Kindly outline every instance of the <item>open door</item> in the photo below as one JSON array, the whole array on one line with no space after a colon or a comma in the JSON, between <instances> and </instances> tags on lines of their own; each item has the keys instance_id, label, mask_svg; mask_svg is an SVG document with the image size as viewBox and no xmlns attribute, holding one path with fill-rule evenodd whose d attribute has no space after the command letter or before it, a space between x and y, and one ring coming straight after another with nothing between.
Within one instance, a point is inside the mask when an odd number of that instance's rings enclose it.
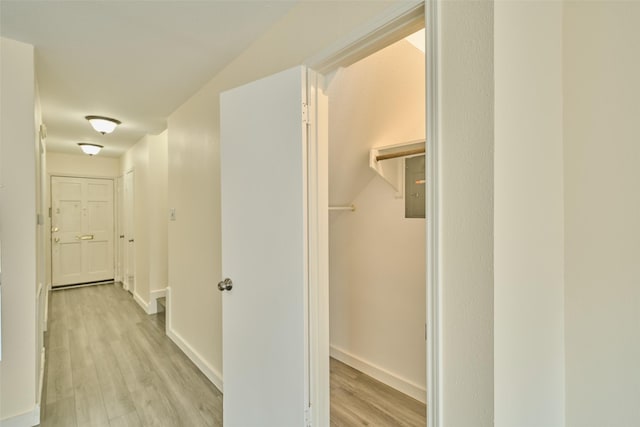
<instances>
[{"instance_id":1,"label":"open door","mask_svg":"<svg viewBox=\"0 0 640 427\"><path fill-rule=\"evenodd\" d=\"M224 427L269 426L304 426L309 404L308 329L307 190L306 68L296 67L221 94L222 269L226 279L217 286L223 293L223 333Z\"/></svg>"}]
</instances>

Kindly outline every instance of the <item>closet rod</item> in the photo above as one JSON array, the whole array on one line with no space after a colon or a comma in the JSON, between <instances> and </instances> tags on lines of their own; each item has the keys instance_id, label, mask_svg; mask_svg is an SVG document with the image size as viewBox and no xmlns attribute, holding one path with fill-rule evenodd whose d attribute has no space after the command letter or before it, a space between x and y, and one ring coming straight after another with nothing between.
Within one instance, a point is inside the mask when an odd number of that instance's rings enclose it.
<instances>
[{"instance_id":1,"label":"closet rod","mask_svg":"<svg viewBox=\"0 0 640 427\"><path fill-rule=\"evenodd\" d=\"M376 161L378 161L395 158L408 156L425 153L425 148L423 147L419 148L402 151L394 153L380 155L376 156Z\"/></svg>"},{"instance_id":2,"label":"closet rod","mask_svg":"<svg viewBox=\"0 0 640 427\"><path fill-rule=\"evenodd\" d=\"M333 211L346 210L355 211L355 205L351 204L353 205L347 206L329 206L328 210Z\"/></svg>"}]
</instances>

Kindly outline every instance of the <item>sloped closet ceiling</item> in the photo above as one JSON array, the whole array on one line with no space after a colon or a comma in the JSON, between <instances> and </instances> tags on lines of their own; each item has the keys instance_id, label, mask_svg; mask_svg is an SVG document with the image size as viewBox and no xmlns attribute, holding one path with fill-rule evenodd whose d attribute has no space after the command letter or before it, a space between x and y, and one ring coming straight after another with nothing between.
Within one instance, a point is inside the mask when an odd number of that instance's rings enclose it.
<instances>
[{"instance_id":1,"label":"sloped closet ceiling","mask_svg":"<svg viewBox=\"0 0 640 427\"><path fill-rule=\"evenodd\" d=\"M369 150L374 147L396 144L425 138L425 88L424 83L425 55L404 39L352 65L339 71L331 81L327 92L329 97L329 205L348 205L377 174L369 167Z\"/></svg>"}]
</instances>

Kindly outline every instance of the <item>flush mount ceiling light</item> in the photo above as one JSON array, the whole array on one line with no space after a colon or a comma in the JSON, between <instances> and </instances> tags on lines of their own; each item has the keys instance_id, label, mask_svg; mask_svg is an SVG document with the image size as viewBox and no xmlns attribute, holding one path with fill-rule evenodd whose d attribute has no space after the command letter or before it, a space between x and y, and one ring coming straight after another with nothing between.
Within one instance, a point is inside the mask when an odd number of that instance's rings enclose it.
<instances>
[{"instance_id":1,"label":"flush mount ceiling light","mask_svg":"<svg viewBox=\"0 0 640 427\"><path fill-rule=\"evenodd\" d=\"M122 123L119 120L102 116L89 115L84 118L89 121L92 127L98 132L105 134L113 132L116 127Z\"/></svg>"},{"instance_id":2,"label":"flush mount ceiling light","mask_svg":"<svg viewBox=\"0 0 640 427\"><path fill-rule=\"evenodd\" d=\"M104 146L96 144L90 143L78 143L78 144L83 152L88 155L91 156L98 154L103 147Z\"/></svg>"}]
</instances>

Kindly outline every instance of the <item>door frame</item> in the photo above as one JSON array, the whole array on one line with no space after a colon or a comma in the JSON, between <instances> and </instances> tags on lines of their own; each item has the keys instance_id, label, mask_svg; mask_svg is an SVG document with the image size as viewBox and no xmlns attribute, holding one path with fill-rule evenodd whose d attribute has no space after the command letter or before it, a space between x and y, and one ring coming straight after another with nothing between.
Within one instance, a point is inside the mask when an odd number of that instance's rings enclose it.
<instances>
[{"instance_id":1,"label":"door frame","mask_svg":"<svg viewBox=\"0 0 640 427\"><path fill-rule=\"evenodd\" d=\"M348 66L424 27L426 35L426 160L427 202L426 261L427 268L426 287L426 317L425 321L427 366L426 390L427 394L427 427L441 427L443 423L442 414L443 394L441 377L443 377L441 288L440 267L442 260L440 248L439 214L440 200L440 143L439 122L440 94L438 90L440 79L438 71L440 54L438 37L440 17L437 0L418 0L397 6L339 42L304 62L312 71L309 79L310 109L309 114L312 119L309 131L309 215L308 219L309 235L309 299L310 371L310 396L313 407L311 425L326 426L330 425L328 364L329 356L328 261L328 237L327 202L328 172L322 146L327 138L321 125L326 118L319 109L327 107L315 104L318 98L314 94L322 89L323 76L329 76L340 67Z\"/></svg>"},{"instance_id":2,"label":"door frame","mask_svg":"<svg viewBox=\"0 0 640 427\"><path fill-rule=\"evenodd\" d=\"M132 295L135 295L136 271L136 263L137 263L135 239L136 231L136 212L135 208L136 200L136 175L135 166L126 170L122 175L123 186L122 205L122 210L123 232L125 236L123 260L123 275L122 279L123 289L127 291ZM127 200L127 176L132 173L131 182L131 189L132 193L131 200L131 205L129 206ZM133 280L131 284L129 281L129 271L133 270ZM134 242L129 242L132 233ZM131 262L131 250L133 253L133 262ZM129 243L134 243L132 251ZM129 214L132 218L127 218Z\"/></svg>"},{"instance_id":3,"label":"door frame","mask_svg":"<svg viewBox=\"0 0 640 427\"><path fill-rule=\"evenodd\" d=\"M124 231L123 217L124 213L123 209L124 201L124 175L120 175L114 178L114 206L115 234L114 238L115 252L115 274L114 281L122 283L124 278L123 274L124 256L124 239L123 235Z\"/></svg>"}]
</instances>

